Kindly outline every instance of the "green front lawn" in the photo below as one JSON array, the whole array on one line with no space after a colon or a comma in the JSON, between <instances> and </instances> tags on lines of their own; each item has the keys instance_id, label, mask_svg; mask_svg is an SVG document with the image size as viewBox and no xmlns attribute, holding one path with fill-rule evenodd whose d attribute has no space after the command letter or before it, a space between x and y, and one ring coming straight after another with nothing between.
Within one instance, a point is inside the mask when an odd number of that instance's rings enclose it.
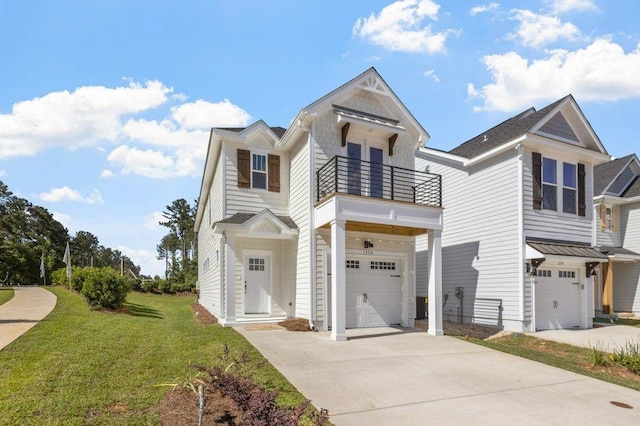
<instances>
[{"instance_id":1,"label":"green front lawn","mask_svg":"<svg viewBox=\"0 0 640 426\"><path fill-rule=\"evenodd\" d=\"M490 348L567 370L637 390L640 390L640 376L633 373L623 366L613 363L605 353L605 365L594 365L594 348L586 348L540 339L522 334L513 334L508 336L489 340L471 338L467 339L474 343ZM602 349L596 346L595 349Z\"/></svg>"},{"instance_id":2,"label":"green front lawn","mask_svg":"<svg viewBox=\"0 0 640 426\"><path fill-rule=\"evenodd\" d=\"M0 287L0 305L1 305L7 302L12 299L14 295L14 291L12 288L8 287Z\"/></svg>"},{"instance_id":3,"label":"green front lawn","mask_svg":"<svg viewBox=\"0 0 640 426\"><path fill-rule=\"evenodd\" d=\"M101 424L160 424L159 404L169 388L160 384L184 382L196 373L191 364L214 366L226 343L232 353L248 352L253 363L260 366L255 379L267 388L281 390L279 402L287 405L300 404L305 398L239 334L232 329L214 325L203 326L196 320L190 305L196 298L192 296L176 296L130 293L127 299L128 314L90 311L81 296L62 287L47 288L59 297L56 307L46 319L0 352L0 425Z\"/></svg>"}]
</instances>

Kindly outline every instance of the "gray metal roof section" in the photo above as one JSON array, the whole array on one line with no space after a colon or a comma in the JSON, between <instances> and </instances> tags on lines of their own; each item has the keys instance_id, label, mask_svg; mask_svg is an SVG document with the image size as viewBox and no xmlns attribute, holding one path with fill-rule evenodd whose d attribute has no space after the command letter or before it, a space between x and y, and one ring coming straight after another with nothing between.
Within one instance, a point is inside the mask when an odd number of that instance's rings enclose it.
<instances>
[{"instance_id":1,"label":"gray metal roof section","mask_svg":"<svg viewBox=\"0 0 640 426\"><path fill-rule=\"evenodd\" d=\"M588 245L577 243L552 242L544 240L531 240L527 239L527 244L539 252L545 255L567 256L572 257L596 258L608 259L607 255L603 254L599 249Z\"/></svg>"},{"instance_id":2,"label":"gray metal roof section","mask_svg":"<svg viewBox=\"0 0 640 426\"><path fill-rule=\"evenodd\" d=\"M568 97L572 95L569 95L557 101L538 111L533 107L507 120L452 149L449 153L467 158L473 158L500 146L526 133L545 117L551 111Z\"/></svg>"},{"instance_id":3,"label":"gray metal roof section","mask_svg":"<svg viewBox=\"0 0 640 426\"><path fill-rule=\"evenodd\" d=\"M627 249L619 247L605 246L600 246L599 249L602 253L611 256L620 255L635 256L640 257L640 254L637 253Z\"/></svg>"},{"instance_id":4,"label":"gray metal roof section","mask_svg":"<svg viewBox=\"0 0 640 426\"><path fill-rule=\"evenodd\" d=\"M216 222L216 224L222 223L242 225L257 215L256 213L236 213L229 217L222 220ZM282 221L285 225L291 229L298 229L298 228L294 221L288 216L283 216L275 215L278 219Z\"/></svg>"}]
</instances>

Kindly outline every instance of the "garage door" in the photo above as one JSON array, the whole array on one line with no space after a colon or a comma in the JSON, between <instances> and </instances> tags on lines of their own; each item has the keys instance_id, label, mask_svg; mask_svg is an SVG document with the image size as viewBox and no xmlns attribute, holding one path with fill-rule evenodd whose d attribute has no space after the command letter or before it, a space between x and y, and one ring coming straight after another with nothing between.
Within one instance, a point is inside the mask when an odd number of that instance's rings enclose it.
<instances>
[{"instance_id":1,"label":"garage door","mask_svg":"<svg viewBox=\"0 0 640 426\"><path fill-rule=\"evenodd\" d=\"M348 258L346 262L346 328L397 325L401 323L402 315L402 306L401 259L377 258Z\"/></svg>"},{"instance_id":2,"label":"garage door","mask_svg":"<svg viewBox=\"0 0 640 426\"><path fill-rule=\"evenodd\" d=\"M539 269L536 281L535 301L536 311L536 330L577 328L580 326L580 288L578 271L571 269Z\"/></svg>"}]
</instances>

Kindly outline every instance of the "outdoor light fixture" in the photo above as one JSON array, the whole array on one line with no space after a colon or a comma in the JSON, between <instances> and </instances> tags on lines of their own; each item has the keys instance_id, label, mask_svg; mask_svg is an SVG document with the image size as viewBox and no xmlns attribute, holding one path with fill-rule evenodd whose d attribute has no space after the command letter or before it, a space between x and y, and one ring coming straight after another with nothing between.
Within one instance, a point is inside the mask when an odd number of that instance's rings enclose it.
<instances>
[{"instance_id":1,"label":"outdoor light fixture","mask_svg":"<svg viewBox=\"0 0 640 426\"><path fill-rule=\"evenodd\" d=\"M365 240L364 243L364 248L367 249L372 248L374 247L373 243L369 240Z\"/></svg>"}]
</instances>

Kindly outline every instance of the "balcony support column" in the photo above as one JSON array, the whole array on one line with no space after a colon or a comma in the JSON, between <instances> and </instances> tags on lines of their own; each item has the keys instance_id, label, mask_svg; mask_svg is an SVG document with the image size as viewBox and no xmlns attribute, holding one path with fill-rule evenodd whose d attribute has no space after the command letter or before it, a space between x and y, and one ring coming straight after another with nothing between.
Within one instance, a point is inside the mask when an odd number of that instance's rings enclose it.
<instances>
[{"instance_id":1,"label":"balcony support column","mask_svg":"<svg viewBox=\"0 0 640 426\"><path fill-rule=\"evenodd\" d=\"M429 313L428 320L428 333L434 336L441 336L445 333L443 331L442 308L442 265L441 242L441 230L431 230L428 235L428 309Z\"/></svg>"},{"instance_id":2,"label":"balcony support column","mask_svg":"<svg viewBox=\"0 0 640 426\"><path fill-rule=\"evenodd\" d=\"M332 322L331 339L337 341L347 341L346 330L346 242L345 220L334 219L330 222L331 228L331 271L332 275L331 282L331 310Z\"/></svg>"}]
</instances>

